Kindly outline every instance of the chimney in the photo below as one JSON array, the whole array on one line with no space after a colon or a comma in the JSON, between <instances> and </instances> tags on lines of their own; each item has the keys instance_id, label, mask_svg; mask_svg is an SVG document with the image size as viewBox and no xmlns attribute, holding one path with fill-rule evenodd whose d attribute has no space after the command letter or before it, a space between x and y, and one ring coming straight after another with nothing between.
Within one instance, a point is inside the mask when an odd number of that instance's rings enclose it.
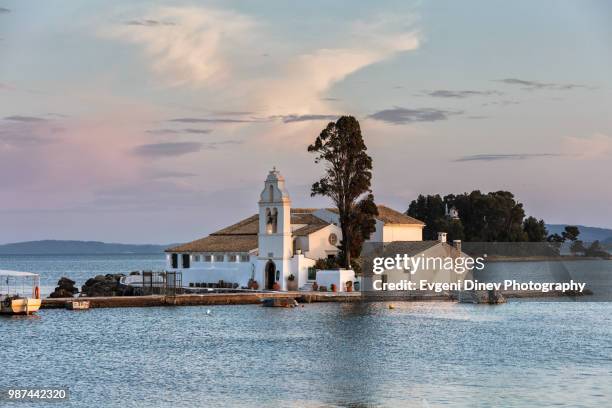
<instances>
[{"instance_id":1,"label":"chimney","mask_svg":"<svg viewBox=\"0 0 612 408\"><path fill-rule=\"evenodd\" d=\"M461 240L453 240L453 247L461 254L462 247L462 243Z\"/></svg>"},{"instance_id":2,"label":"chimney","mask_svg":"<svg viewBox=\"0 0 612 408\"><path fill-rule=\"evenodd\" d=\"M446 243L447 241L447 233L445 232L438 232L438 241L441 243Z\"/></svg>"}]
</instances>

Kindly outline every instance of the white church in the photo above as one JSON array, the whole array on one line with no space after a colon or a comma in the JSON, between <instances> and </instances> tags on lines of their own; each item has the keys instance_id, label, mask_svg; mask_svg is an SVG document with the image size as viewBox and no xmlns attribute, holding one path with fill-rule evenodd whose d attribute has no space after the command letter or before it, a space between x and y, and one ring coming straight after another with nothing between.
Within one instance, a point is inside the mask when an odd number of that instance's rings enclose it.
<instances>
[{"instance_id":1,"label":"white church","mask_svg":"<svg viewBox=\"0 0 612 408\"><path fill-rule=\"evenodd\" d=\"M274 168L267 176L258 203L259 213L202 238L167 250L167 271L181 271L183 285L200 287L221 281L245 288L251 280L257 281L260 289L272 289L276 281L282 290L287 290L289 282L301 289L309 288L318 278L313 267L317 259L336 256L341 236L337 211L333 209L292 208L290 197L285 185L285 178ZM376 229L370 238L371 242L389 243L399 241L417 244L421 250L440 244L448 246L444 241L422 241L424 223L380 204L376 221Z\"/></svg>"}]
</instances>

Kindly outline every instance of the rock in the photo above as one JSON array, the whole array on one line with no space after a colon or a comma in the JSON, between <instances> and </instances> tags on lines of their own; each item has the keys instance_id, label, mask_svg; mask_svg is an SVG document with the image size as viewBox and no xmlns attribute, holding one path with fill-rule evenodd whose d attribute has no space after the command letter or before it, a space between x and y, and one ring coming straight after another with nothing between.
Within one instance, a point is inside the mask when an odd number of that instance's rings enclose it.
<instances>
[{"instance_id":1,"label":"rock","mask_svg":"<svg viewBox=\"0 0 612 408\"><path fill-rule=\"evenodd\" d=\"M499 304L506 303L506 299L504 297L499 291L493 290L488 291L464 291L459 294L458 299L460 303L485 304Z\"/></svg>"},{"instance_id":2,"label":"rock","mask_svg":"<svg viewBox=\"0 0 612 408\"><path fill-rule=\"evenodd\" d=\"M108 274L106 275L98 275L92 279L88 279L82 287L82 295L90 297L100 297L123 296L129 296L134 294L134 290L132 287L118 283L124 275L122 274Z\"/></svg>"},{"instance_id":3,"label":"rock","mask_svg":"<svg viewBox=\"0 0 612 408\"><path fill-rule=\"evenodd\" d=\"M75 283L76 282L66 277L61 277L58 281L57 286L53 292L49 296L49 298L61 298L72 297L80 291L74 286Z\"/></svg>"},{"instance_id":4,"label":"rock","mask_svg":"<svg viewBox=\"0 0 612 408\"><path fill-rule=\"evenodd\" d=\"M499 291L495 290L489 290L488 293L488 299L487 303L490 304L499 304L506 303L506 300L503 295Z\"/></svg>"}]
</instances>

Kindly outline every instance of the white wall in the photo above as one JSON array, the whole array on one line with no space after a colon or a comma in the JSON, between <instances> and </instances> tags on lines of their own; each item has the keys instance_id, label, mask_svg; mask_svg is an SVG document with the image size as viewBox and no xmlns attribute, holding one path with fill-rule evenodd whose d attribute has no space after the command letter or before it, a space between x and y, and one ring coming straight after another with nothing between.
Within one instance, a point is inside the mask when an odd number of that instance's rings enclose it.
<instances>
[{"instance_id":1,"label":"white wall","mask_svg":"<svg viewBox=\"0 0 612 408\"><path fill-rule=\"evenodd\" d=\"M316 260L322 258L327 258L327 256L331 254L335 255L339 251L337 246L331 245L329 242L329 237L333 232L337 237L337 245L339 245L342 237L341 231L339 227L335 225L329 225L313 233L308 236L308 251L303 254L307 257Z\"/></svg>"},{"instance_id":2,"label":"white wall","mask_svg":"<svg viewBox=\"0 0 612 408\"><path fill-rule=\"evenodd\" d=\"M203 262L203 254L200 261L195 261L195 254L191 254L190 268L182 268L172 269L170 254L168 254L167 261L167 270L174 270L182 273L182 282L183 286L188 287L190 283L216 283L220 280L232 283L238 283L240 287L248 285L248 282L254 272L254 264L256 257L251 255L248 262L229 262L227 254L224 254L224 261ZM181 264L181 258L182 254L179 254L179 267Z\"/></svg>"},{"instance_id":3,"label":"white wall","mask_svg":"<svg viewBox=\"0 0 612 408\"><path fill-rule=\"evenodd\" d=\"M335 284L338 292L342 292L346 291L346 282L349 281L355 282L355 275L353 270L341 269L343 270L317 270L317 276L316 281L319 286L326 286L329 292L331 289L331 284Z\"/></svg>"},{"instance_id":4,"label":"white wall","mask_svg":"<svg viewBox=\"0 0 612 408\"><path fill-rule=\"evenodd\" d=\"M422 234L423 226L416 225L392 224L388 224L383 226L382 242L407 241L422 241Z\"/></svg>"},{"instance_id":5,"label":"white wall","mask_svg":"<svg viewBox=\"0 0 612 408\"><path fill-rule=\"evenodd\" d=\"M298 289L302 287L308 282L308 269L314 266L315 262L314 260L307 258L303 255L295 255L291 260L290 267L293 273L297 280Z\"/></svg>"},{"instance_id":6,"label":"white wall","mask_svg":"<svg viewBox=\"0 0 612 408\"><path fill-rule=\"evenodd\" d=\"M382 273L387 276L387 282L392 282L397 283L403 280L413 281L418 283L421 279L432 283L437 282L445 282L452 283L471 278L473 274L469 271L459 274L454 271L432 267L428 269L422 268L413 274L404 270L394 269ZM439 244L428 249L417 255L415 257L423 255L426 258L440 258L453 257L456 253L449 244ZM381 275L368 276L368 279L376 280L381 279ZM461 257L470 257L466 254L462 253Z\"/></svg>"},{"instance_id":7,"label":"white wall","mask_svg":"<svg viewBox=\"0 0 612 408\"><path fill-rule=\"evenodd\" d=\"M401 224L385 224L380 220L376 219L375 231L371 234L370 239L366 242L381 242L404 241L422 241L422 230L424 226L419 225ZM320 209L314 212L314 215L328 222L339 224L339 215L326 209Z\"/></svg>"}]
</instances>

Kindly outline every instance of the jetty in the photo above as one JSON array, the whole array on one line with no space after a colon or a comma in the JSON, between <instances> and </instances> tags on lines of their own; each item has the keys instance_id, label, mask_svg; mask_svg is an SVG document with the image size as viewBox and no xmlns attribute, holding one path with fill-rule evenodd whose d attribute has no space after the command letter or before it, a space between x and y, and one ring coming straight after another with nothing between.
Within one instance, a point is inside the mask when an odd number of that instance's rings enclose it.
<instances>
[{"instance_id":1,"label":"jetty","mask_svg":"<svg viewBox=\"0 0 612 408\"><path fill-rule=\"evenodd\" d=\"M362 300L361 294L356 292L344 292L340 293L328 292L312 292L291 291L287 292L219 293L195 294L160 295L132 296L87 297L81 298L47 298L42 300L41 309L66 308L67 303L77 300L88 300L90 308L146 307L173 306L233 305L250 304L260 304L266 299L293 299L301 303L330 302L357 302Z\"/></svg>"},{"instance_id":2,"label":"jetty","mask_svg":"<svg viewBox=\"0 0 612 408\"><path fill-rule=\"evenodd\" d=\"M299 303L346 302L427 301L460 301L457 293L453 293L398 295L352 292L317 292L313 291L261 292L247 291L234 293L214 293L192 294L128 296L78 297L54 298L48 298L42 299L41 309L64 309L69 307L68 305L76 301L87 301L90 308L158 307L163 306L191 306L264 304L265 302L290 303L294 300ZM586 289L583 294L567 293L556 291L545 293L537 291L499 291L504 298L536 298L569 297L584 295L593 295L592 291Z\"/></svg>"}]
</instances>

